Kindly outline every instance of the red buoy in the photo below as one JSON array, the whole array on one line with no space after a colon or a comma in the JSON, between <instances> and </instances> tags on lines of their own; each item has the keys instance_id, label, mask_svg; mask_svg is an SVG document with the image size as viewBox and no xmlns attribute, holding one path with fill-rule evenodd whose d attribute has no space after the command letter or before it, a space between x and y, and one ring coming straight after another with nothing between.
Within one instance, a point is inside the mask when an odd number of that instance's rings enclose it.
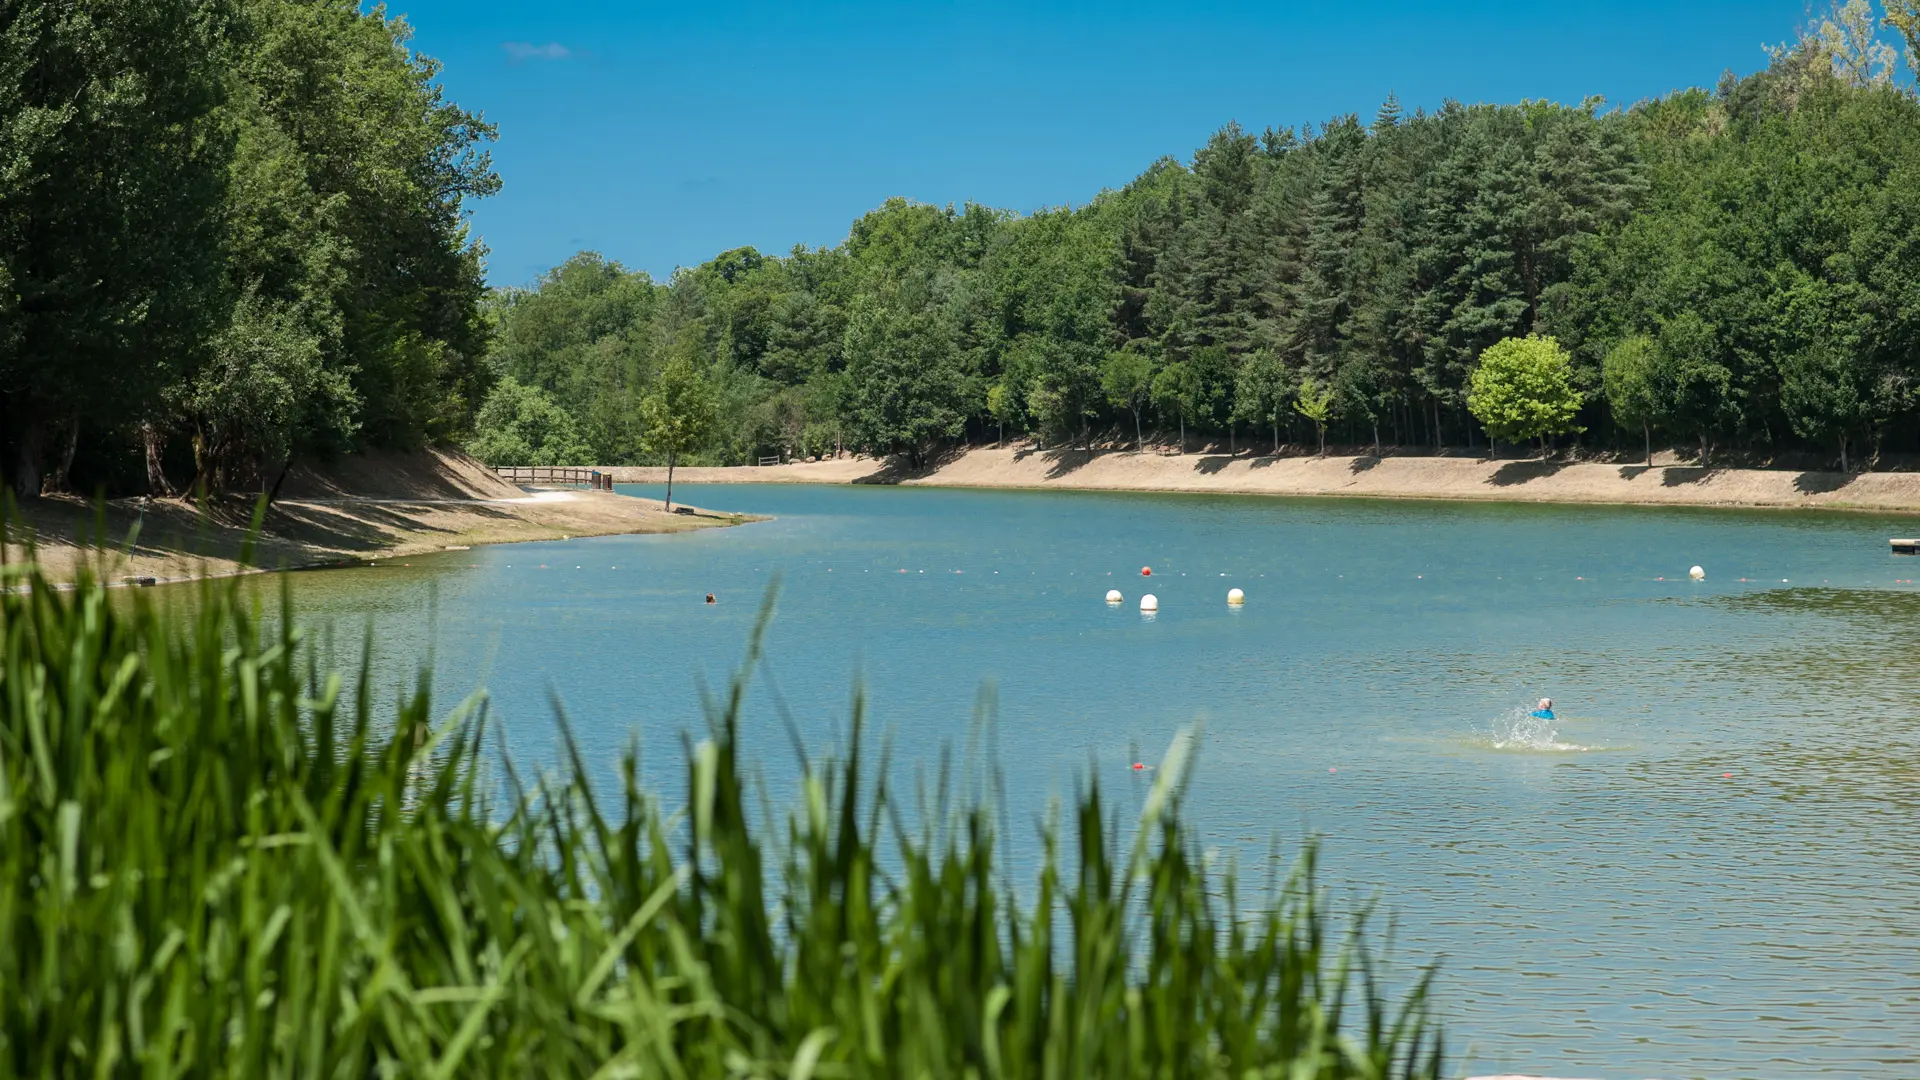
<instances>
[{"instance_id":1,"label":"red buoy","mask_svg":"<svg viewBox=\"0 0 1920 1080\"><path fill-rule=\"evenodd\" d=\"M1151 576L1152 572L1151 567L1143 566L1141 570L1141 576Z\"/></svg>"}]
</instances>

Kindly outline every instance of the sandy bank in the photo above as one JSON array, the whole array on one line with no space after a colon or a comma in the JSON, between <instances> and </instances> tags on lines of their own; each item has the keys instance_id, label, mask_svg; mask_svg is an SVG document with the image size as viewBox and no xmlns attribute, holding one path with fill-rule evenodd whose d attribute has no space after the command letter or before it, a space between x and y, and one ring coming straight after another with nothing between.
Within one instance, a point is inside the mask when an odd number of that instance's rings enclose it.
<instances>
[{"instance_id":1,"label":"sandy bank","mask_svg":"<svg viewBox=\"0 0 1920 1080\"><path fill-rule=\"evenodd\" d=\"M491 544L594 535L674 532L740 523L742 516L701 511L666 513L659 501L591 491L528 491L507 483L463 453L431 451L418 454L357 457L320 470L304 470L289 476L266 519L251 565L266 569L321 566ZM98 506L72 496L44 498L26 506L23 516L37 543L37 560L51 581L71 581L83 560L93 559L108 581L148 577L163 581L239 571L253 508L252 498L236 496L219 501L208 513L182 498L109 501L102 522ZM16 526L3 553L8 564L23 560L26 551ZM131 548L125 542L137 523L139 532Z\"/></svg>"},{"instance_id":2,"label":"sandy bank","mask_svg":"<svg viewBox=\"0 0 1920 1080\"><path fill-rule=\"evenodd\" d=\"M1112 451L1035 451L1029 448L982 448L959 453L931 470L910 474L869 458L757 467L676 469L675 483L890 483L982 488L1042 488L1578 503L1869 510L1920 514L1920 473L1840 473L1505 460L1446 457L1269 457ZM665 480L664 468L612 468L619 483L659 483Z\"/></svg>"}]
</instances>

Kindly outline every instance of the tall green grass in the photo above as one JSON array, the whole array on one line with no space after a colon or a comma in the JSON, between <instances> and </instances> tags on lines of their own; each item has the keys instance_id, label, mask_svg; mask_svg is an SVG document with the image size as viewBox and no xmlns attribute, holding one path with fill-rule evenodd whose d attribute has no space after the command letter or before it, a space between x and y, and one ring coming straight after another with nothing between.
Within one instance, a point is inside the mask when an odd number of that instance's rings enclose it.
<instances>
[{"instance_id":1,"label":"tall green grass","mask_svg":"<svg viewBox=\"0 0 1920 1080\"><path fill-rule=\"evenodd\" d=\"M232 582L203 582L189 598L108 592L93 579L65 592L21 574L0 604L0 1072L7 1076L1124 1078L1131 1077L1440 1077L1442 1052L1422 976L1391 1001L1357 925L1334 930L1318 905L1310 859L1262 904L1242 908L1231 876L1211 875L1178 818L1187 759L1176 746L1122 855L1114 816L1093 784L1072 809L1070 833L1049 828L1036 881L1009 882L994 814L985 803L943 800L913 820L885 786L857 716L845 754L805 765L797 807L777 823L749 793L739 743L745 676L709 709L706 738L688 751L689 806L670 813L640 789L631 753L620 765L617 805L602 805L572 744L557 775L527 780L488 756L484 712L470 703L436 725L425 692L376 708L364 677L344 702L340 675L320 670L288 612L264 625Z\"/></svg>"}]
</instances>

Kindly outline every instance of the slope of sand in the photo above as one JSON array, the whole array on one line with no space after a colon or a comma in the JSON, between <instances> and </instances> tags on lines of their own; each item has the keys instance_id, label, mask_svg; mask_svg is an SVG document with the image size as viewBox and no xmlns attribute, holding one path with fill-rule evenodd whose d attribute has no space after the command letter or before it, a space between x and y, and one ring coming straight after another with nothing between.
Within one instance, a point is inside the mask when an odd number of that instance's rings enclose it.
<instances>
[{"instance_id":1,"label":"slope of sand","mask_svg":"<svg viewBox=\"0 0 1920 1080\"><path fill-rule=\"evenodd\" d=\"M1655 466L1445 457L1267 457L1113 451L1035 451L1029 448L978 448L954 455L933 469L910 474L869 458L758 467L676 469L675 483L890 483L964 487L1163 491L1579 503L1847 509L1920 513L1920 473L1877 472L1856 474L1662 465ZM613 468L618 482L661 483L667 470L656 468Z\"/></svg>"},{"instance_id":2,"label":"slope of sand","mask_svg":"<svg viewBox=\"0 0 1920 1080\"><path fill-rule=\"evenodd\" d=\"M469 456L448 450L354 458L324 468L295 470L282 485L247 563L242 561L256 498L234 494L205 510L184 499L114 499L103 508L73 497L48 497L28 504L7 538L3 561L14 565L26 559L25 539L33 536L36 562L51 581L71 581L83 562L92 561L97 574L111 581L148 578L163 581L237 572L248 567L275 569L343 564L488 544L620 533L673 532L740 523L748 517L677 508L667 514L659 501L584 490L530 491L505 482Z\"/></svg>"}]
</instances>

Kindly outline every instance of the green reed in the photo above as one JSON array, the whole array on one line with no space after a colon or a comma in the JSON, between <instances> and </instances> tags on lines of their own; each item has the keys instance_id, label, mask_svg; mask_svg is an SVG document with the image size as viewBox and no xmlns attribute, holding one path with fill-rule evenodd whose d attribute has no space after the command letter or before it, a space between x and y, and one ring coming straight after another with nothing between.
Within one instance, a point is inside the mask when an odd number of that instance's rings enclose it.
<instances>
[{"instance_id":1,"label":"green reed","mask_svg":"<svg viewBox=\"0 0 1920 1080\"><path fill-rule=\"evenodd\" d=\"M352 701L319 665L287 610L266 626L232 581L199 583L190 597L109 592L94 578L60 592L27 571L10 576L0 607L0 1073L6 1076L455 1077L1440 1077L1442 1049L1428 1009L1429 972L1390 996L1359 926L1331 930L1314 885L1311 849L1290 881L1254 910L1241 908L1231 874L1210 874L1178 814L1188 758L1181 742L1161 769L1126 855L1097 783L1075 801L1070 836L1047 827L1038 879L1017 890L998 863L1002 840L986 800L945 800L911 825L883 781L857 708L846 753L804 765L797 808L780 823L753 812L738 742L746 675L709 708L706 738L688 750L688 807L671 814L640 789L633 752L620 762L617 807L597 795L572 741L557 775L524 780L505 764L488 783L484 711L474 698L436 726L425 689L376 709L363 662Z\"/></svg>"}]
</instances>

